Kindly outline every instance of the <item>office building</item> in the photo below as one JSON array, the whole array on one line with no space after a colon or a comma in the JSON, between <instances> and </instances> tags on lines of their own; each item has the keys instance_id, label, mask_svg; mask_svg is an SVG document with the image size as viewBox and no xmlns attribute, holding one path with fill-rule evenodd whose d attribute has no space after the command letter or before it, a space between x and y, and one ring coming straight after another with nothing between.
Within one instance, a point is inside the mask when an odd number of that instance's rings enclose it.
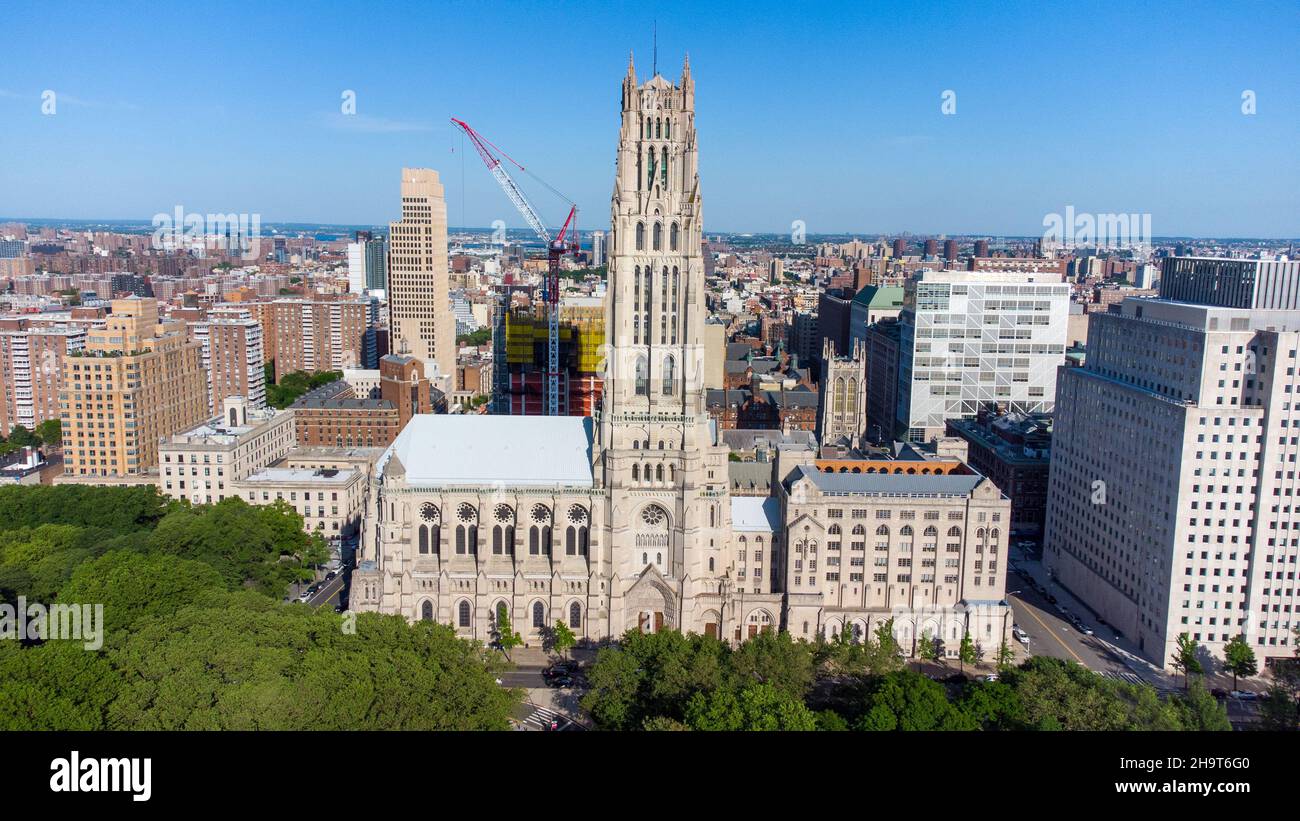
<instances>
[{"instance_id":1,"label":"office building","mask_svg":"<svg viewBox=\"0 0 1300 821\"><path fill-rule=\"evenodd\" d=\"M922 271L906 285L904 308L900 314L900 355L897 421L911 441L927 441L944 433L946 419L971 418L987 403L997 403L1009 410L1032 414L1052 411L1057 369L1064 361L1070 290L1055 274L989 271Z\"/></svg>"},{"instance_id":2,"label":"office building","mask_svg":"<svg viewBox=\"0 0 1300 821\"><path fill-rule=\"evenodd\" d=\"M225 397L217 414L202 424L171 435L159 445L160 465L158 484L161 493L177 500L187 499L194 504L211 504L238 494L232 483L283 458L294 445L293 412L252 406L241 396Z\"/></svg>"},{"instance_id":3,"label":"office building","mask_svg":"<svg viewBox=\"0 0 1300 821\"><path fill-rule=\"evenodd\" d=\"M456 356L455 327L450 308L446 208L443 186L436 171L422 168L403 168L401 185L402 218L389 226L388 294L392 351L396 353L413 355L424 361L427 375L432 379L435 373L445 376L454 373Z\"/></svg>"},{"instance_id":4,"label":"office building","mask_svg":"<svg viewBox=\"0 0 1300 821\"><path fill-rule=\"evenodd\" d=\"M1293 656L1297 606L1296 568L1300 547L1300 485L1295 464L1300 413L1297 354L1300 349L1300 312L1219 307L1150 299L1126 299L1115 311L1091 315L1085 364L1062 370L1057 396L1047 510L1044 564L1060 581L1155 663L1170 668L1179 636L1185 633L1219 659L1226 641L1243 634L1261 660Z\"/></svg>"}]
</instances>

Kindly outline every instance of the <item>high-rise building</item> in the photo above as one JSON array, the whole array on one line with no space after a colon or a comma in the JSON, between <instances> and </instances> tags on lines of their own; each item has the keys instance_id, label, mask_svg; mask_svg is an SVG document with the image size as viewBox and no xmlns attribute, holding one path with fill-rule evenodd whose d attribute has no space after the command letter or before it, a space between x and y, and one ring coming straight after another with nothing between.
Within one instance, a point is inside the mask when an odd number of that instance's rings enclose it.
<instances>
[{"instance_id":1,"label":"high-rise building","mask_svg":"<svg viewBox=\"0 0 1300 821\"><path fill-rule=\"evenodd\" d=\"M896 238L892 244L892 256L896 258L900 258L906 255L906 248L907 244L905 239L901 238Z\"/></svg>"},{"instance_id":2,"label":"high-rise building","mask_svg":"<svg viewBox=\"0 0 1300 821\"><path fill-rule=\"evenodd\" d=\"M1168 257L1163 260L1159 286L1160 298L1165 299L1226 307L1283 310L1300 310L1300 260L1271 260L1194 257Z\"/></svg>"},{"instance_id":3,"label":"high-rise building","mask_svg":"<svg viewBox=\"0 0 1300 821\"><path fill-rule=\"evenodd\" d=\"M977 258L987 258L989 255L989 244L988 240L980 239L974 242L973 256Z\"/></svg>"},{"instance_id":4,"label":"high-rise building","mask_svg":"<svg viewBox=\"0 0 1300 821\"><path fill-rule=\"evenodd\" d=\"M89 331L84 349L64 358L61 404L65 466L64 476L75 482L81 477L140 475L157 466L159 440L209 418L208 388L202 367L202 345L187 339L184 323L178 320L160 321L156 299L134 297L114 300L104 328Z\"/></svg>"},{"instance_id":5,"label":"high-rise building","mask_svg":"<svg viewBox=\"0 0 1300 821\"><path fill-rule=\"evenodd\" d=\"M606 234L602 231L593 231L591 234L591 265L594 267L600 267L605 265L607 261Z\"/></svg>"},{"instance_id":6,"label":"high-rise building","mask_svg":"<svg viewBox=\"0 0 1300 821\"><path fill-rule=\"evenodd\" d=\"M923 252L925 257L932 258L936 256L938 252L938 242L934 239L927 239L924 244Z\"/></svg>"},{"instance_id":7,"label":"high-rise building","mask_svg":"<svg viewBox=\"0 0 1300 821\"><path fill-rule=\"evenodd\" d=\"M455 327L450 308L446 208L443 187L435 170L423 168L403 168L401 185L402 219L390 224L388 301L390 314L391 346L394 353L414 355L424 361L427 375L432 381L435 371L442 376L454 374L456 357Z\"/></svg>"},{"instance_id":8,"label":"high-rise building","mask_svg":"<svg viewBox=\"0 0 1300 821\"><path fill-rule=\"evenodd\" d=\"M226 397L242 397L251 408L259 408L265 405L265 353L262 326L245 307L214 308L203 321L192 323L190 330L193 338L202 345L202 364L207 376L210 412L215 415L223 408Z\"/></svg>"},{"instance_id":9,"label":"high-rise building","mask_svg":"<svg viewBox=\"0 0 1300 821\"><path fill-rule=\"evenodd\" d=\"M944 260L953 261L958 258L958 244L956 240L952 239L948 239L944 241L943 254Z\"/></svg>"},{"instance_id":10,"label":"high-rise building","mask_svg":"<svg viewBox=\"0 0 1300 821\"><path fill-rule=\"evenodd\" d=\"M925 441L944 435L946 418L973 418L982 406L992 402L1023 413L1051 412L1058 368L1064 361L1070 291L1058 275L1014 272L922 271L906 285L903 310L900 314L900 359L897 420L911 441Z\"/></svg>"},{"instance_id":11,"label":"high-rise building","mask_svg":"<svg viewBox=\"0 0 1300 821\"><path fill-rule=\"evenodd\" d=\"M386 238L381 238L370 239L365 242L365 288L369 291L386 291L388 279L388 242Z\"/></svg>"},{"instance_id":12,"label":"high-rise building","mask_svg":"<svg viewBox=\"0 0 1300 821\"><path fill-rule=\"evenodd\" d=\"M1259 658L1291 656L1299 590L1294 580L1300 548L1300 509L1292 501L1300 492L1295 463L1300 412L1297 352L1300 348L1300 312L1219 307L1130 297L1108 312L1091 314L1085 364L1062 370L1057 391L1047 506L1044 563L1070 590L1157 664L1170 667L1179 635L1186 634L1220 658L1226 641L1243 634Z\"/></svg>"},{"instance_id":13,"label":"high-rise building","mask_svg":"<svg viewBox=\"0 0 1300 821\"><path fill-rule=\"evenodd\" d=\"M296 371L312 372L376 366L374 329L378 318L378 304L374 299L349 297L345 299L321 298L314 299L294 298L277 299L270 305L270 323L274 330L269 358L274 359L276 377Z\"/></svg>"},{"instance_id":14,"label":"high-rise building","mask_svg":"<svg viewBox=\"0 0 1300 821\"><path fill-rule=\"evenodd\" d=\"M778 257L770 260L768 264L768 280L770 284L778 284L783 281L784 271L784 260Z\"/></svg>"},{"instance_id":15,"label":"high-rise building","mask_svg":"<svg viewBox=\"0 0 1300 821\"><path fill-rule=\"evenodd\" d=\"M7 435L17 424L32 430L43 421L60 418L59 394L61 374L66 356L84 347L87 335L84 327L73 325L34 325L28 318L0 318L0 434Z\"/></svg>"}]
</instances>

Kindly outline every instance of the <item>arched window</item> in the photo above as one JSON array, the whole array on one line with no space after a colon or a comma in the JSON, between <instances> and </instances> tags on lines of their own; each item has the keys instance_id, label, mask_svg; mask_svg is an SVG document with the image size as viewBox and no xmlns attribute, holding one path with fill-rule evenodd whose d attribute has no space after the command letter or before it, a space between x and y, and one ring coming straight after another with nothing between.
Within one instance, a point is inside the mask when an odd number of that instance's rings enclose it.
<instances>
[{"instance_id":1,"label":"arched window","mask_svg":"<svg viewBox=\"0 0 1300 821\"><path fill-rule=\"evenodd\" d=\"M662 224L657 222L653 226L652 250L661 250L662 244Z\"/></svg>"},{"instance_id":2,"label":"arched window","mask_svg":"<svg viewBox=\"0 0 1300 821\"><path fill-rule=\"evenodd\" d=\"M647 139L652 138L653 132L652 130L653 126L651 121L647 117L645 124L645 136Z\"/></svg>"},{"instance_id":3,"label":"arched window","mask_svg":"<svg viewBox=\"0 0 1300 821\"><path fill-rule=\"evenodd\" d=\"M662 120L657 118L656 117L655 124L655 138L662 138Z\"/></svg>"},{"instance_id":4,"label":"arched window","mask_svg":"<svg viewBox=\"0 0 1300 821\"><path fill-rule=\"evenodd\" d=\"M937 529L933 526L928 526L924 532L924 537L937 537Z\"/></svg>"},{"instance_id":5,"label":"arched window","mask_svg":"<svg viewBox=\"0 0 1300 821\"><path fill-rule=\"evenodd\" d=\"M638 357L635 366L635 393L639 396L644 396L648 395L648 366L645 357Z\"/></svg>"},{"instance_id":6,"label":"arched window","mask_svg":"<svg viewBox=\"0 0 1300 821\"><path fill-rule=\"evenodd\" d=\"M853 526L852 535L865 535L866 531L864 526L860 524Z\"/></svg>"},{"instance_id":7,"label":"arched window","mask_svg":"<svg viewBox=\"0 0 1300 821\"><path fill-rule=\"evenodd\" d=\"M670 229L670 250L675 251L678 249L679 235L679 227L677 222L672 222Z\"/></svg>"},{"instance_id":8,"label":"arched window","mask_svg":"<svg viewBox=\"0 0 1300 821\"><path fill-rule=\"evenodd\" d=\"M675 482L675 470L673 465L669 463L668 468L668 477L670 482Z\"/></svg>"},{"instance_id":9,"label":"arched window","mask_svg":"<svg viewBox=\"0 0 1300 821\"><path fill-rule=\"evenodd\" d=\"M834 535L838 535L842 533L840 526L837 524L832 524L829 529L829 534Z\"/></svg>"},{"instance_id":10,"label":"arched window","mask_svg":"<svg viewBox=\"0 0 1300 821\"><path fill-rule=\"evenodd\" d=\"M421 617L423 621L433 621L434 616L433 613L433 606L431 602L427 600L425 600L422 605L421 610Z\"/></svg>"},{"instance_id":11,"label":"arched window","mask_svg":"<svg viewBox=\"0 0 1300 821\"><path fill-rule=\"evenodd\" d=\"M496 609L496 618L498 627L504 624L507 619L508 613L508 607L505 601L497 602Z\"/></svg>"},{"instance_id":12,"label":"arched window","mask_svg":"<svg viewBox=\"0 0 1300 821\"><path fill-rule=\"evenodd\" d=\"M948 536L953 537L961 537L961 529L956 526L952 526L948 532Z\"/></svg>"},{"instance_id":13,"label":"arched window","mask_svg":"<svg viewBox=\"0 0 1300 821\"><path fill-rule=\"evenodd\" d=\"M714 557L709 557L709 563L708 567L710 572L714 572Z\"/></svg>"},{"instance_id":14,"label":"arched window","mask_svg":"<svg viewBox=\"0 0 1300 821\"><path fill-rule=\"evenodd\" d=\"M429 551L428 536L428 527L422 524L419 529L419 534L418 549L420 554L427 554Z\"/></svg>"},{"instance_id":15,"label":"arched window","mask_svg":"<svg viewBox=\"0 0 1300 821\"><path fill-rule=\"evenodd\" d=\"M913 536L913 528L909 525L904 525L900 531L900 535L904 537L909 537Z\"/></svg>"},{"instance_id":16,"label":"arched window","mask_svg":"<svg viewBox=\"0 0 1300 821\"><path fill-rule=\"evenodd\" d=\"M845 381L842 377L836 379L834 384L835 398L835 412L842 414L845 410Z\"/></svg>"},{"instance_id":17,"label":"arched window","mask_svg":"<svg viewBox=\"0 0 1300 821\"><path fill-rule=\"evenodd\" d=\"M998 528L993 528L990 532L990 536L994 541L998 540L1000 534Z\"/></svg>"},{"instance_id":18,"label":"arched window","mask_svg":"<svg viewBox=\"0 0 1300 821\"><path fill-rule=\"evenodd\" d=\"M508 524L505 528L505 554L513 556L514 552L514 545L515 531L514 526Z\"/></svg>"},{"instance_id":19,"label":"arched window","mask_svg":"<svg viewBox=\"0 0 1300 821\"><path fill-rule=\"evenodd\" d=\"M471 608L469 602L462 600L458 607L458 623L461 628L467 628L471 626Z\"/></svg>"},{"instance_id":20,"label":"arched window","mask_svg":"<svg viewBox=\"0 0 1300 821\"><path fill-rule=\"evenodd\" d=\"M456 531L456 554L466 554L466 529L464 525L458 525Z\"/></svg>"},{"instance_id":21,"label":"arched window","mask_svg":"<svg viewBox=\"0 0 1300 821\"><path fill-rule=\"evenodd\" d=\"M666 146L661 149L661 156L662 160L661 165L661 182L666 190L668 186L668 151Z\"/></svg>"},{"instance_id":22,"label":"arched window","mask_svg":"<svg viewBox=\"0 0 1300 821\"><path fill-rule=\"evenodd\" d=\"M664 479L664 468L663 464L656 465L656 481L662 482Z\"/></svg>"},{"instance_id":23,"label":"arched window","mask_svg":"<svg viewBox=\"0 0 1300 821\"><path fill-rule=\"evenodd\" d=\"M632 478L634 482L640 480L640 467L639 463L634 463L632 467Z\"/></svg>"},{"instance_id":24,"label":"arched window","mask_svg":"<svg viewBox=\"0 0 1300 821\"><path fill-rule=\"evenodd\" d=\"M468 530L468 551L470 555L477 555L477 525L469 525Z\"/></svg>"},{"instance_id":25,"label":"arched window","mask_svg":"<svg viewBox=\"0 0 1300 821\"><path fill-rule=\"evenodd\" d=\"M529 555L540 555L540 529L536 526L532 526L529 531Z\"/></svg>"},{"instance_id":26,"label":"arched window","mask_svg":"<svg viewBox=\"0 0 1300 821\"><path fill-rule=\"evenodd\" d=\"M582 610L579 603L574 602L570 604L569 615L569 627L576 630L581 629L582 621Z\"/></svg>"},{"instance_id":27,"label":"arched window","mask_svg":"<svg viewBox=\"0 0 1300 821\"><path fill-rule=\"evenodd\" d=\"M532 610L533 624L533 628L543 628L545 625L545 608L542 602L539 601L534 603Z\"/></svg>"},{"instance_id":28,"label":"arched window","mask_svg":"<svg viewBox=\"0 0 1300 821\"><path fill-rule=\"evenodd\" d=\"M566 555L576 555L577 551L577 534L576 530L573 526L569 526L566 530L566 536L565 540L566 548Z\"/></svg>"},{"instance_id":29,"label":"arched window","mask_svg":"<svg viewBox=\"0 0 1300 821\"><path fill-rule=\"evenodd\" d=\"M878 527L876 531L876 535L881 536L888 536L890 532L888 526L882 524Z\"/></svg>"},{"instance_id":30,"label":"arched window","mask_svg":"<svg viewBox=\"0 0 1300 821\"><path fill-rule=\"evenodd\" d=\"M638 222L636 227L635 240L635 244L636 250L644 250L645 238L645 228L644 223Z\"/></svg>"},{"instance_id":31,"label":"arched window","mask_svg":"<svg viewBox=\"0 0 1300 821\"><path fill-rule=\"evenodd\" d=\"M503 539L503 529L499 524L493 527L492 538L492 553L495 555L502 555L504 550Z\"/></svg>"},{"instance_id":32,"label":"arched window","mask_svg":"<svg viewBox=\"0 0 1300 821\"><path fill-rule=\"evenodd\" d=\"M669 355L664 362L662 377L662 391L663 395L668 396L673 394L673 390L675 378L675 360L673 356Z\"/></svg>"},{"instance_id":33,"label":"arched window","mask_svg":"<svg viewBox=\"0 0 1300 821\"><path fill-rule=\"evenodd\" d=\"M664 135L666 139L671 139L671 119L665 119L664 124L665 130Z\"/></svg>"},{"instance_id":34,"label":"arched window","mask_svg":"<svg viewBox=\"0 0 1300 821\"><path fill-rule=\"evenodd\" d=\"M589 529L585 526L581 526L578 528L579 534L579 555L586 557L588 555L589 541Z\"/></svg>"},{"instance_id":35,"label":"arched window","mask_svg":"<svg viewBox=\"0 0 1300 821\"><path fill-rule=\"evenodd\" d=\"M541 535L542 542L541 546L543 555L550 556L551 554L552 540L552 530L550 526L542 526Z\"/></svg>"}]
</instances>

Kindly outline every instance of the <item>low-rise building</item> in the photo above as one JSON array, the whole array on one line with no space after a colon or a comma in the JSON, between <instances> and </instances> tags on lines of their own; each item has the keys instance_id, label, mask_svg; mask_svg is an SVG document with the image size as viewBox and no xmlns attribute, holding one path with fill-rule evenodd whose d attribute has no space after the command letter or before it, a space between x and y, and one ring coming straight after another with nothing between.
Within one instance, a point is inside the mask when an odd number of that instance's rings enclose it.
<instances>
[{"instance_id":1,"label":"low-rise building","mask_svg":"<svg viewBox=\"0 0 1300 821\"><path fill-rule=\"evenodd\" d=\"M355 529L359 523L367 496L363 473L354 469L267 468L251 474L233 484L236 493L250 504L271 504L282 500L303 517L305 532L318 533L328 538L339 537Z\"/></svg>"},{"instance_id":2,"label":"low-rise building","mask_svg":"<svg viewBox=\"0 0 1300 821\"><path fill-rule=\"evenodd\" d=\"M212 504L235 494L233 483L271 464L285 455L294 444L293 411L268 408L251 408L243 397L225 397L223 412L200 425L167 437L159 445L160 463L157 481L160 492L174 499L187 499L195 504Z\"/></svg>"}]
</instances>

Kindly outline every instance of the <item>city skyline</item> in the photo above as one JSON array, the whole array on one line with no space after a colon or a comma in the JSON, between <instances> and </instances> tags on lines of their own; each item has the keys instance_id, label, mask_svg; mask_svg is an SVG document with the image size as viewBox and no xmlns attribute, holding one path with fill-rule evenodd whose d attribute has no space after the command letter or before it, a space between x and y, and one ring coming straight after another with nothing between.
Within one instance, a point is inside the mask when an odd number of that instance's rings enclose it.
<instances>
[{"instance_id":1,"label":"city skyline","mask_svg":"<svg viewBox=\"0 0 1300 821\"><path fill-rule=\"evenodd\" d=\"M194 15L152 28L147 50L127 14L86 7L52 44L23 34L55 15L18 9L12 67L0 89L0 112L7 125L0 147L31 160L7 170L0 212L55 219L147 219L180 205L191 211L256 213L276 222L381 225L395 218L391 180L401 166L432 166L445 179L450 224L521 226L445 117L461 115L580 205L584 228L606 228L609 119L616 104L598 79L624 67L631 48L641 80L651 77L657 12L659 73L672 75L685 52L723 104L700 120L701 145L713 149L708 232L788 233L798 219L810 234L879 233L1040 236L1044 217L1071 207L1086 213L1150 213L1156 236L1296 237L1298 163L1293 152L1297 69L1285 61L1286 5L1257 6L1259 26L1228 25L1230 12L1197 5L1173 17L1154 11L1103 12L1060 21L988 8L879 6L863 11L828 6L807 16L761 5L747 18L693 9L689 28L671 4L638 14L576 4L558 12L518 4L490 14L456 6L433 11L401 5L359 21L330 5L311 20L288 20L278 12L248 9L240 17ZM174 77L220 76L222 81L157 93L159 65ZM548 222L563 217L558 200L525 178ZM433 30L441 47L435 59L416 48ZM93 58L100 42L114 42L112 66ZM182 29L209 32L207 40L182 38ZM917 61L916 45L943 44ZM42 113L46 90L53 91L54 113ZM545 19L549 35L542 49L535 33Z\"/></svg>"}]
</instances>

